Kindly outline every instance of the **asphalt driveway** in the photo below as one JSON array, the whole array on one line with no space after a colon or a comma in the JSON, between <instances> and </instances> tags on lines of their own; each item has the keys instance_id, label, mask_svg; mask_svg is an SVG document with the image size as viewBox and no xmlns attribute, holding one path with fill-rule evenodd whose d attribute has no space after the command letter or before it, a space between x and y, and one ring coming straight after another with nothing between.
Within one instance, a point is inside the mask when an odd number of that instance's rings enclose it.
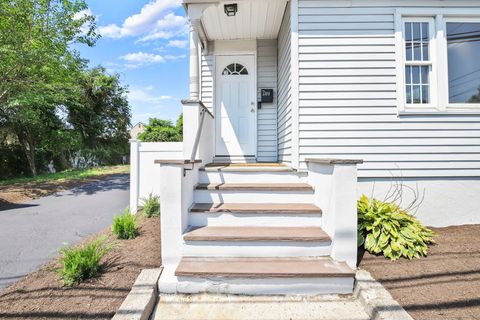
<instances>
[{"instance_id":1,"label":"asphalt driveway","mask_svg":"<svg viewBox=\"0 0 480 320\"><path fill-rule=\"evenodd\" d=\"M0 211L0 290L34 270L58 254L58 249L66 245L75 243L84 238L103 229L111 224L113 216L120 213L128 206L129 198L129 174L112 176L100 181L86 184L68 191L60 192L54 195L19 204L14 208L7 210Z\"/></svg>"}]
</instances>

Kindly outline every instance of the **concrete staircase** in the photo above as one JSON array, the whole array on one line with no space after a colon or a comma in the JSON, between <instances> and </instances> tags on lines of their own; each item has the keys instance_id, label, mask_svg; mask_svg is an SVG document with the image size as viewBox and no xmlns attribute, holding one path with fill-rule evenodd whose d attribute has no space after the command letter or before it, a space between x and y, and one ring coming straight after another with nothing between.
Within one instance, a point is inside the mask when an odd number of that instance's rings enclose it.
<instances>
[{"instance_id":1,"label":"concrete staircase","mask_svg":"<svg viewBox=\"0 0 480 320\"><path fill-rule=\"evenodd\" d=\"M159 291L186 293L208 292L242 294L299 294L352 293L355 272L344 262L336 261L331 258L332 240L322 228L322 210L313 204L314 189L307 183L307 173L299 173L286 166L275 164L255 164L231 165L212 164L199 169L199 183L195 186L194 202L189 211L188 227L183 235L182 257L169 283L159 282Z\"/></svg>"}]
</instances>

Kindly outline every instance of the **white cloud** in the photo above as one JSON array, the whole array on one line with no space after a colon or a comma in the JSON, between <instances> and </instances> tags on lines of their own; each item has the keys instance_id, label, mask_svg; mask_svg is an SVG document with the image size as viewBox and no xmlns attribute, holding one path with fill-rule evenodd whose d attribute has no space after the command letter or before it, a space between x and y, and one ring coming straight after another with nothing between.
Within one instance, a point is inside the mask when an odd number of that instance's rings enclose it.
<instances>
[{"instance_id":1,"label":"white cloud","mask_svg":"<svg viewBox=\"0 0 480 320\"><path fill-rule=\"evenodd\" d=\"M175 98L171 96L165 95L161 95L157 96L150 93L152 88L150 86L145 88L137 88L139 87L130 88L128 96L130 103L135 104L143 104L154 105L158 106L163 102L167 100L174 100Z\"/></svg>"},{"instance_id":2,"label":"white cloud","mask_svg":"<svg viewBox=\"0 0 480 320\"><path fill-rule=\"evenodd\" d=\"M172 61L177 60L184 59L186 55L166 55L164 56L157 54L143 52L139 51L141 52L129 53L124 55L119 58L127 62L123 66L128 69L133 69L137 68L141 66L159 63L163 63L168 60Z\"/></svg>"},{"instance_id":3,"label":"white cloud","mask_svg":"<svg viewBox=\"0 0 480 320\"><path fill-rule=\"evenodd\" d=\"M167 45L171 47L182 48L186 48L187 44L188 46L188 41L186 40L170 40Z\"/></svg>"},{"instance_id":4,"label":"white cloud","mask_svg":"<svg viewBox=\"0 0 480 320\"><path fill-rule=\"evenodd\" d=\"M91 10L92 9L88 8L83 10L82 10L74 14L73 19L76 20L82 19L82 18L90 16L95 16Z\"/></svg>"},{"instance_id":5,"label":"white cloud","mask_svg":"<svg viewBox=\"0 0 480 320\"><path fill-rule=\"evenodd\" d=\"M143 64L160 63L165 62L166 59L163 56L155 54L142 52L138 52L134 53L128 53L120 58L128 62L140 63Z\"/></svg>"},{"instance_id":6,"label":"white cloud","mask_svg":"<svg viewBox=\"0 0 480 320\"><path fill-rule=\"evenodd\" d=\"M114 24L99 27L99 31L102 36L112 38L120 38L128 36L136 36L141 37L139 41L143 42L158 39L168 39L187 31L187 18L176 15L168 10L173 10L181 5L181 0L154 0L144 6L138 14L135 14L125 19L121 26Z\"/></svg>"}]
</instances>

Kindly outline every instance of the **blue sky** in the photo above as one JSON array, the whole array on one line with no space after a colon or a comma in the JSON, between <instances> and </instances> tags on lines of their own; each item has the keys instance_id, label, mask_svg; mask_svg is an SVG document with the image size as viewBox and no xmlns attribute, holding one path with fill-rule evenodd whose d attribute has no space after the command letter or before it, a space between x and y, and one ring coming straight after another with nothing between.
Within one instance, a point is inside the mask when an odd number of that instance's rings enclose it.
<instances>
[{"instance_id":1,"label":"blue sky","mask_svg":"<svg viewBox=\"0 0 480 320\"><path fill-rule=\"evenodd\" d=\"M102 37L97 43L95 47L89 48L85 46L77 47L83 57L89 59L91 66L102 65L106 67L109 72L116 72L120 74L123 83L129 86L129 101L132 107L132 124L142 121L146 123L151 116L175 121L181 112L180 100L188 96L188 26L185 13L180 0L87 0L89 7L88 13L97 16L97 26Z\"/></svg>"}]
</instances>

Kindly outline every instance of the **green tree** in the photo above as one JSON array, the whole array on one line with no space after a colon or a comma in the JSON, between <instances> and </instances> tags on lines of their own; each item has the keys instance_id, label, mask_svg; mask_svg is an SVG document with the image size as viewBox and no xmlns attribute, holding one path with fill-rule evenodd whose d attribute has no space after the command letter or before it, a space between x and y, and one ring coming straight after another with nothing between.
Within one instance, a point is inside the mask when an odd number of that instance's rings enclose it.
<instances>
[{"instance_id":1,"label":"green tree","mask_svg":"<svg viewBox=\"0 0 480 320\"><path fill-rule=\"evenodd\" d=\"M75 91L76 77L85 67L86 63L75 50L71 49L71 44L78 43L93 45L98 37L95 31L95 17L80 13L88 7L83 0L5 0L0 2L0 124L15 136L24 151L29 164L31 174L35 176L37 172L35 155L38 148L48 144L56 146L65 128L58 116L59 109Z\"/></svg>"},{"instance_id":2,"label":"green tree","mask_svg":"<svg viewBox=\"0 0 480 320\"><path fill-rule=\"evenodd\" d=\"M177 122L175 127L170 120L165 120L154 118L149 119L149 124L145 127L145 131L138 136L139 140L146 142L178 142L182 141L183 120L183 116L181 114Z\"/></svg>"},{"instance_id":3,"label":"green tree","mask_svg":"<svg viewBox=\"0 0 480 320\"><path fill-rule=\"evenodd\" d=\"M74 95L75 100L69 102L67 106L68 110L68 121L80 135L83 143L87 148L94 149L115 144L127 144L129 136L127 131L130 124L131 111L127 96L128 91L127 87L122 85L118 74L109 75L103 67L97 67L85 72L79 76L77 85L78 95Z\"/></svg>"}]
</instances>

